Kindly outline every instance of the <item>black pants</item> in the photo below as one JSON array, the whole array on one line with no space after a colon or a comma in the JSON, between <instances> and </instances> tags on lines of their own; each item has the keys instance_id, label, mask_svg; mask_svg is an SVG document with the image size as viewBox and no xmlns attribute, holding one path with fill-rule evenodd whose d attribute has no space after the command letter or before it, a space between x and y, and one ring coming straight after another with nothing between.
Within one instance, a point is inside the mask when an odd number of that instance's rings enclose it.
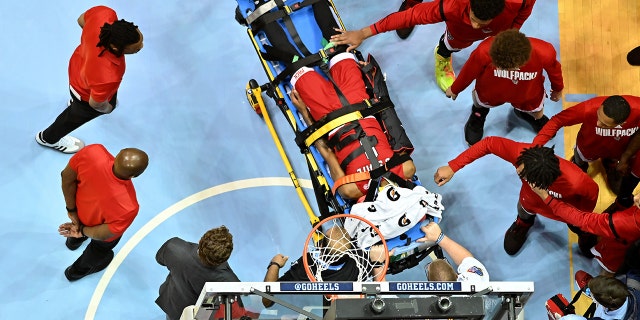
<instances>
[{"instance_id":1,"label":"black pants","mask_svg":"<svg viewBox=\"0 0 640 320\"><path fill-rule=\"evenodd\" d=\"M56 143L63 137L93 119L104 114L91 107L88 102L82 100L74 95L71 91L71 98L66 109L62 111L62 112L50 126L43 131L42 137L45 142L50 143ZM116 92L110 101L115 110L117 93Z\"/></svg>"},{"instance_id":2,"label":"black pants","mask_svg":"<svg viewBox=\"0 0 640 320\"><path fill-rule=\"evenodd\" d=\"M96 272L106 268L113 258L114 254L112 249L117 245L121 238L121 236L110 242L96 240L92 239L79 258L72 264L71 268L74 273L83 274L90 272ZM74 241L83 241L82 238L70 238Z\"/></svg>"}]
</instances>

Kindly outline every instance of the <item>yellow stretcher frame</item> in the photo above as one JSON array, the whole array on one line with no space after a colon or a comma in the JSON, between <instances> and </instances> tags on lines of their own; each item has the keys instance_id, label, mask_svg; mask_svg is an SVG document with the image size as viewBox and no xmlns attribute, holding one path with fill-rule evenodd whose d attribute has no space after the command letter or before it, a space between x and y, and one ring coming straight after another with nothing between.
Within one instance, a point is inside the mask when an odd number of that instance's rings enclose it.
<instances>
[{"instance_id":1,"label":"yellow stretcher frame","mask_svg":"<svg viewBox=\"0 0 640 320\"><path fill-rule=\"evenodd\" d=\"M247 96L249 101L256 112L262 116L269 130L271 136L277 148L282 160L308 216L312 226L316 224L320 221L318 216L313 211L306 196L301 187L290 161L272 122L267 108L261 95L262 93L260 86L256 86L257 82L252 86L251 81L247 86ZM248 27L247 32L250 38L263 67L270 81L274 80L276 76L272 72L267 62L261 57L259 44L257 43L256 38L250 27ZM282 110L294 131L298 132L296 120L291 109L287 108L286 110ZM312 172L319 172L318 164L311 152L304 153ZM341 28L345 29L344 25L338 12L332 0L328 0L335 16ZM332 192L329 184L324 176L318 174L317 178L319 184L327 186L328 192ZM275 91L279 99L284 99L284 95L278 86L275 86Z\"/></svg>"}]
</instances>

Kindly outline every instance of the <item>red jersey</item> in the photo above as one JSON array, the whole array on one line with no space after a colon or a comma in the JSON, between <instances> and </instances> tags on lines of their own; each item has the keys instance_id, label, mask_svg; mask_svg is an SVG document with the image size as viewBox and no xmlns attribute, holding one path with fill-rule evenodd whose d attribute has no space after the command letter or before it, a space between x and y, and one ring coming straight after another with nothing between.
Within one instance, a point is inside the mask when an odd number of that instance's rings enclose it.
<instances>
[{"instance_id":1,"label":"red jersey","mask_svg":"<svg viewBox=\"0 0 640 320\"><path fill-rule=\"evenodd\" d=\"M117 57L109 51L103 51L104 47L97 47L99 40L99 34L104 23L112 23L118 19L115 11L105 6L97 6L87 10L84 14L85 24L82 31L81 42L72 55L70 60L68 69L70 85L80 96L82 100L88 102L90 97L99 102L110 100L117 91L125 71L125 60L124 56Z\"/></svg>"},{"instance_id":2,"label":"red jersey","mask_svg":"<svg viewBox=\"0 0 640 320\"><path fill-rule=\"evenodd\" d=\"M469 0L437 0L418 4L407 10L393 13L371 25L370 28L373 35L380 33L414 26L422 24L431 24L445 21L449 44L456 49L466 48L474 42L496 34L502 31L513 28L519 29L532 12L535 0L506 0L504 10L485 27L476 30L471 26L470 15L470 5Z\"/></svg>"},{"instance_id":3,"label":"red jersey","mask_svg":"<svg viewBox=\"0 0 640 320\"><path fill-rule=\"evenodd\" d=\"M635 205L623 211L617 212L613 214L604 213L600 214L596 213L582 211L559 201L550 201L549 206L553 211L555 215L561 218L568 223L578 227L582 230L596 235L601 237L595 248L600 255L595 256L605 268L613 272L617 271L623 262L625 254L627 249L635 240L640 239L640 209ZM613 232L612 225L615 230Z\"/></svg>"},{"instance_id":4,"label":"red jersey","mask_svg":"<svg viewBox=\"0 0 640 320\"><path fill-rule=\"evenodd\" d=\"M314 120L318 120L333 111L343 107L332 83L313 70L293 77L299 77L295 84L296 89L307 106L310 113ZM344 58L339 61L334 61L330 71L332 77L349 103L354 104L359 103L369 98L365 86L360 68L354 58ZM393 156L394 152L391 147L386 136L375 117L368 117L358 120L361 126L367 136L376 136L377 143L374 147L377 154L378 162L383 165ZM369 172L372 168L371 162L363 152L349 163L344 170L346 175L358 172ZM360 147L360 141L356 140L339 150L334 150L340 163L353 152ZM369 181L359 181L355 183L361 191L366 194ZM404 174L402 165L394 166L390 171L403 178ZM344 135L353 133L352 129Z\"/></svg>"},{"instance_id":5,"label":"red jersey","mask_svg":"<svg viewBox=\"0 0 640 320\"><path fill-rule=\"evenodd\" d=\"M597 201L599 188L596 182L569 161L559 157L561 175L549 187L549 195L585 211L592 211L595 207ZM516 166L517 159L523 150L532 146L532 144L517 142L505 138L493 136L485 138L470 147L448 163L455 173L468 164L488 154L493 154ZM542 215L555 220L564 221L554 213L523 179L519 200L523 208L529 213Z\"/></svg>"},{"instance_id":6,"label":"red jersey","mask_svg":"<svg viewBox=\"0 0 640 320\"><path fill-rule=\"evenodd\" d=\"M534 139L533 144L543 145L551 139L557 132L561 128L578 124L582 124L578 132L576 140L576 145L586 160L596 160L600 158L605 158L618 159L626 149L631 139L631 136L639 129L640 123L640 97L625 95L623 97L629 104L631 108L630 115L624 123L614 128L606 129L597 126L597 110L602 104L607 97L603 96L590 99L562 111L550 118L549 122L545 125Z\"/></svg>"},{"instance_id":7,"label":"red jersey","mask_svg":"<svg viewBox=\"0 0 640 320\"><path fill-rule=\"evenodd\" d=\"M79 219L84 226L95 226L108 223L109 229L115 236L105 241L110 241L123 234L137 215L139 208L132 180L121 180L114 175L113 170L114 157L101 145L95 144L84 147L69 160L69 167L76 172L78 181L76 195L76 204Z\"/></svg>"},{"instance_id":8,"label":"red jersey","mask_svg":"<svg viewBox=\"0 0 640 320\"><path fill-rule=\"evenodd\" d=\"M494 36L485 40L473 51L461 70L451 87L452 92L457 95L465 89L475 80L475 87L478 97L483 104L494 106L510 103L515 107L523 111L532 111L538 108L545 96L543 69L548 74L552 91L562 91L564 87L560 62L556 58L556 51L550 43L534 38L529 38L532 48L531 55L529 61L517 70L504 70L496 68L493 64L489 52Z\"/></svg>"}]
</instances>

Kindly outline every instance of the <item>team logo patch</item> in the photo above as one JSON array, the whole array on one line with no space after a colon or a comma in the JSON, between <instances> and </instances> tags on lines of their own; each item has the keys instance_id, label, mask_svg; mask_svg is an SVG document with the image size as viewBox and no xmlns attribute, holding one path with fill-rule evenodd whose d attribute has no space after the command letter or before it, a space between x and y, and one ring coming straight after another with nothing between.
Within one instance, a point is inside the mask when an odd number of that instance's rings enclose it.
<instances>
[{"instance_id":1,"label":"team logo patch","mask_svg":"<svg viewBox=\"0 0 640 320\"><path fill-rule=\"evenodd\" d=\"M473 266L467 270L467 272L472 273L474 273L480 276L483 276L483 270L475 266Z\"/></svg>"},{"instance_id":2,"label":"team logo patch","mask_svg":"<svg viewBox=\"0 0 640 320\"><path fill-rule=\"evenodd\" d=\"M403 227L407 226L411 224L411 220L407 218L407 214L405 212L400 218L398 221L398 226Z\"/></svg>"},{"instance_id":3,"label":"team logo patch","mask_svg":"<svg viewBox=\"0 0 640 320\"><path fill-rule=\"evenodd\" d=\"M392 201L397 201L399 198L400 200L400 194L393 188L389 188L387 191L387 195L388 199Z\"/></svg>"}]
</instances>

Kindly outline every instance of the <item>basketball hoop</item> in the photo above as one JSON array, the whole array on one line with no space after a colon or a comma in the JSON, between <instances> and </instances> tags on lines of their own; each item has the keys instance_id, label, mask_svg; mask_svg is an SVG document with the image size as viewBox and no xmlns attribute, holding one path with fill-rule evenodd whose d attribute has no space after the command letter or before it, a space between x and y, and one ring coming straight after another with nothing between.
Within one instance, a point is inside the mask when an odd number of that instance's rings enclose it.
<instances>
[{"instance_id":1,"label":"basketball hoop","mask_svg":"<svg viewBox=\"0 0 640 320\"><path fill-rule=\"evenodd\" d=\"M377 227L367 220L359 216L348 214L338 214L325 219L316 224L306 239L303 251L303 259L305 270L310 280L315 282L330 281L354 281L358 282L371 281L382 281L388 268L389 258L386 241L380 236L381 242L370 248L358 248L357 240L352 238L343 227L344 219L357 219L368 225L371 233L381 235ZM357 276L354 275L355 271L350 267L352 272L339 269L348 264L352 266L354 262L357 269ZM326 274L332 274L329 278Z\"/></svg>"}]
</instances>

